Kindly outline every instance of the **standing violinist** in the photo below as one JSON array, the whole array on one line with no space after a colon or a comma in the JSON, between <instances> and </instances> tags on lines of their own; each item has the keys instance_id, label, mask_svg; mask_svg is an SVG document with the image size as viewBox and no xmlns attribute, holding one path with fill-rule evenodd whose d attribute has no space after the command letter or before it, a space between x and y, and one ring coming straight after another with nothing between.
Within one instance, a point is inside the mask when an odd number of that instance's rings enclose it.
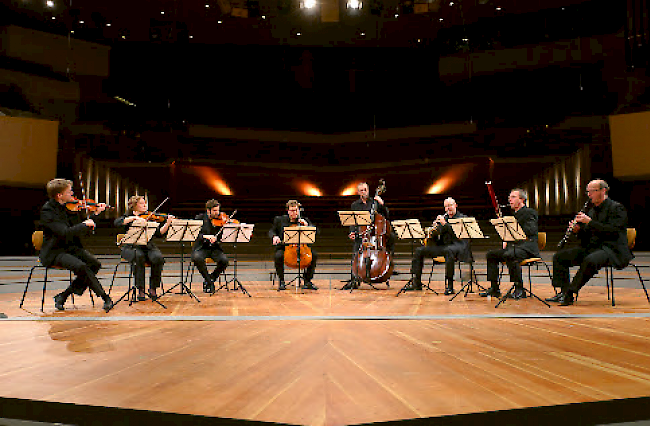
<instances>
[{"instance_id":1,"label":"standing violinist","mask_svg":"<svg viewBox=\"0 0 650 426\"><path fill-rule=\"evenodd\" d=\"M135 285L138 290L138 300L142 301L146 299L145 290L145 265L148 261L151 265L150 284L148 295L153 300L157 299L156 289L160 287L162 276L162 271L165 261L160 251L151 239L146 245L122 244L121 253L122 258L133 263L133 270ZM130 198L127 205L127 211L113 222L116 227L123 227L127 231L132 225L146 226L147 218L154 218L147 210L148 208L147 201L143 196L135 195ZM167 232L174 216L168 214L166 218L160 214L156 219L160 218L164 220L164 224L156 229L154 236L160 237Z\"/></svg>"},{"instance_id":2,"label":"standing violinist","mask_svg":"<svg viewBox=\"0 0 650 426\"><path fill-rule=\"evenodd\" d=\"M54 297L55 307L59 310L64 310L64 305L69 295L73 293L81 296L87 287L104 300L103 309L107 312L114 306L111 299L105 292L96 276L102 264L82 246L80 236L95 228L95 222L89 218L82 222L78 214L72 215L65 205L75 201L72 188L72 181L64 179L54 179L49 181L46 187L49 200L43 205L40 215L40 222L43 228L44 240L39 256L40 260L44 267L60 266L73 272L76 276L68 288ZM107 206L99 202L95 214L101 213Z\"/></svg>"},{"instance_id":3,"label":"standing violinist","mask_svg":"<svg viewBox=\"0 0 650 426\"><path fill-rule=\"evenodd\" d=\"M385 205L384 201L379 195L375 195L373 200L369 200L369 187L367 183L363 182L358 184L357 188L359 199L355 201L351 204L351 210L356 211L371 211L376 202L375 212L381 214L387 220L389 220L389 213L388 209ZM357 226L350 226L349 239L354 240L353 255L353 262L355 261L360 249L362 241L362 237ZM385 246L392 256L394 253L395 237L394 233L390 233ZM347 290L358 287L358 283L352 281L341 288Z\"/></svg>"},{"instance_id":4,"label":"standing violinist","mask_svg":"<svg viewBox=\"0 0 650 426\"><path fill-rule=\"evenodd\" d=\"M228 260L219 243L221 236L221 230L228 218L225 214L220 212L220 204L217 200L211 199L206 202L206 212L196 216L195 220L202 220L203 224L200 232L194 244L192 255L192 259L194 263L204 280L204 292L209 293L215 293L215 283L221 273L225 271L229 264ZM216 264L214 271L209 274L206 262L206 258L211 258Z\"/></svg>"},{"instance_id":5,"label":"standing violinist","mask_svg":"<svg viewBox=\"0 0 650 426\"><path fill-rule=\"evenodd\" d=\"M453 198L449 197L443 203L445 211L445 215L439 215L434 222L431 231L433 235L427 239L427 245L416 249L412 262L411 272L413 275L413 281L411 286L406 288L406 290L422 290L422 285L421 278L423 265L425 257L433 258L439 256L445 256L445 295L450 295L454 293L453 283L454 269L456 259L467 262L471 262L472 257L467 240L461 240L457 238L451 226L447 220L465 217L467 216L457 211L457 203Z\"/></svg>"},{"instance_id":6,"label":"standing violinist","mask_svg":"<svg viewBox=\"0 0 650 426\"><path fill-rule=\"evenodd\" d=\"M300 203L296 200L290 200L286 203L287 215L277 216L274 218L273 225L269 232L269 236L272 240L272 244L276 247L274 262L277 275L279 279L279 290L286 290L286 285L284 279L284 261L285 245L282 241L285 227L294 226L314 226L308 218L304 217L300 217ZM312 256L311 263L305 268L303 289L308 289L317 290L317 287L312 283L317 261L317 252L311 249Z\"/></svg>"}]
</instances>

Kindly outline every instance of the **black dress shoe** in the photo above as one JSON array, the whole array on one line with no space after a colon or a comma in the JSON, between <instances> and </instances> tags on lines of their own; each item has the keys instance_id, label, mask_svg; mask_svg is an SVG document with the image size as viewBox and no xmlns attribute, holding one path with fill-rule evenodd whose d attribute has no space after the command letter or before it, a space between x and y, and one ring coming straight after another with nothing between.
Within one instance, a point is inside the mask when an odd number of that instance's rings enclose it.
<instances>
[{"instance_id":1,"label":"black dress shoe","mask_svg":"<svg viewBox=\"0 0 650 426\"><path fill-rule=\"evenodd\" d=\"M204 292L212 294L216 292L215 284L213 283L209 283L206 288L206 291Z\"/></svg>"},{"instance_id":2,"label":"black dress shoe","mask_svg":"<svg viewBox=\"0 0 650 426\"><path fill-rule=\"evenodd\" d=\"M108 312L113 308L114 304L110 297L106 297L108 298L104 300L103 309L106 311L104 312Z\"/></svg>"},{"instance_id":3,"label":"black dress shoe","mask_svg":"<svg viewBox=\"0 0 650 426\"><path fill-rule=\"evenodd\" d=\"M512 296L515 300L523 299L527 298L527 296L524 289L522 288L515 288L513 293Z\"/></svg>"},{"instance_id":4,"label":"black dress shoe","mask_svg":"<svg viewBox=\"0 0 650 426\"><path fill-rule=\"evenodd\" d=\"M486 291L478 294L482 297L489 297L487 296L494 297L501 297L501 293L500 290L491 287Z\"/></svg>"},{"instance_id":5,"label":"black dress shoe","mask_svg":"<svg viewBox=\"0 0 650 426\"><path fill-rule=\"evenodd\" d=\"M154 288L150 288L148 294L152 301L153 300L157 300L158 296L157 297L156 290Z\"/></svg>"},{"instance_id":6,"label":"black dress shoe","mask_svg":"<svg viewBox=\"0 0 650 426\"><path fill-rule=\"evenodd\" d=\"M318 290L318 289L311 281L307 281L303 284L302 288L305 289Z\"/></svg>"},{"instance_id":7,"label":"black dress shoe","mask_svg":"<svg viewBox=\"0 0 650 426\"><path fill-rule=\"evenodd\" d=\"M64 310L64 306L66 299L66 298L62 293L55 296L54 297L54 304L56 309L61 311Z\"/></svg>"},{"instance_id":8,"label":"black dress shoe","mask_svg":"<svg viewBox=\"0 0 650 426\"><path fill-rule=\"evenodd\" d=\"M278 286L278 291L283 290L287 289L286 288L286 285L284 281L280 281L279 285Z\"/></svg>"},{"instance_id":9,"label":"black dress shoe","mask_svg":"<svg viewBox=\"0 0 650 426\"><path fill-rule=\"evenodd\" d=\"M455 294L453 287L446 287L444 293L444 295L451 295Z\"/></svg>"},{"instance_id":10,"label":"black dress shoe","mask_svg":"<svg viewBox=\"0 0 650 426\"><path fill-rule=\"evenodd\" d=\"M559 302L562 294L563 293L559 293L554 296L549 298L546 298L545 301L550 302Z\"/></svg>"},{"instance_id":11,"label":"black dress shoe","mask_svg":"<svg viewBox=\"0 0 650 426\"><path fill-rule=\"evenodd\" d=\"M568 306L573 305L574 301L574 298L573 293L569 292L565 293L561 293L561 296L559 300L559 306Z\"/></svg>"},{"instance_id":12,"label":"black dress shoe","mask_svg":"<svg viewBox=\"0 0 650 426\"><path fill-rule=\"evenodd\" d=\"M138 293L137 298L138 301L145 301L146 299L146 295L144 291L144 289L138 289Z\"/></svg>"}]
</instances>

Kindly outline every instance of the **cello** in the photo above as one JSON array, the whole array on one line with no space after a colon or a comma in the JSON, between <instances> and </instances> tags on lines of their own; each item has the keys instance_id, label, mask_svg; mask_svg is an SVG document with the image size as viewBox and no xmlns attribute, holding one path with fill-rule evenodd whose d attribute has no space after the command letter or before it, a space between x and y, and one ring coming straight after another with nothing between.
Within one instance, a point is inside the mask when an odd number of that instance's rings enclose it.
<instances>
[{"instance_id":1,"label":"cello","mask_svg":"<svg viewBox=\"0 0 650 426\"><path fill-rule=\"evenodd\" d=\"M391 227L389 221L381 214L377 212L377 202L374 198L371 210L371 224L367 226L360 226L359 230L361 237L361 244L355 260L353 263L353 273L360 281L368 283L379 283L388 281L393 271L393 261L391 253L387 249L388 238L391 233ZM384 193L386 188L384 179L380 179L380 184L376 190L375 197Z\"/></svg>"}]
</instances>

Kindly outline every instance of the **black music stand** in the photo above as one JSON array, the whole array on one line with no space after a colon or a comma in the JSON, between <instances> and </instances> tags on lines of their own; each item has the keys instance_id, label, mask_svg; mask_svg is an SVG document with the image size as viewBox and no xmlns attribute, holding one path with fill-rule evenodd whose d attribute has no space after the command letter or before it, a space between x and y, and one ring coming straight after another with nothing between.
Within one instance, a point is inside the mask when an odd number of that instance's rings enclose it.
<instances>
[{"instance_id":1,"label":"black music stand","mask_svg":"<svg viewBox=\"0 0 650 426\"><path fill-rule=\"evenodd\" d=\"M425 233L418 219L409 219L405 220L395 220L391 222L393 229L398 236L399 239L411 239L411 259L413 259L414 251L414 242L416 238L421 240L425 238ZM413 271L411 269L411 277L408 281L399 291L396 295L397 296L406 291L408 287L414 285ZM438 295L436 291L430 287L429 283L427 283L426 288Z\"/></svg>"},{"instance_id":2,"label":"black music stand","mask_svg":"<svg viewBox=\"0 0 650 426\"><path fill-rule=\"evenodd\" d=\"M201 302L198 298L185 283L185 280L183 275L184 253L184 242L193 242L197 239L204 221L200 220L174 219L170 224L167 234L167 241L174 242L180 242L181 248L180 281L175 285L163 293L160 297L172 292L175 288L180 286L180 292L175 294L187 294L198 302Z\"/></svg>"},{"instance_id":3,"label":"black music stand","mask_svg":"<svg viewBox=\"0 0 650 426\"><path fill-rule=\"evenodd\" d=\"M289 226L284 228L283 233L283 241L286 250L286 245L297 245L298 275L286 284L290 284L297 280L296 289L296 294L299 288L303 288L303 274L301 270L300 259L300 250L301 244L314 244L316 237L316 226Z\"/></svg>"},{"instance_id":4,"label":"black music stand","mask_svg":"<svg viewBox=\"0 0 650 426\"><path fill-rule=\"evenodd\" d=\"M358 226L369 226L371 223L371 216L369 211L362 210L360 211L338 211L340 221L342 226L354 226L358 229ZM353 252L350 263L350 279L341 282L347 283L342 289L348 289L352 290L360 285L360 281L358 277L354 276L353 267L354 262L358 255L358 250L355 251L354 246L355 248L357 237L353 242L352 252Z\"/></svg>"},{"instance_id":5,"label":"black music stand","mask_svg":"<svg viewBox=\"0 0 650 426\"><path fill-rule=\"evenodd\" d=\"M118 243L118 245L126 244L146 246L157 230L160 225L159 223L151 222L147 222L141 225L132 224L123 238ZM129 297L129 306L130 306L137 301L137 291L134 282L135 280L130 277L127 291L114 303L112 309L119 303L127 297ZM145 297L150 299L166 309L166 306L161 303L157 298L153 298L147 293L145 293ZM131 270L130 275L133 271L133 261L130 261L130 266Z\"/></svg>"},{"instance_id":6,"label":"black music stand","mask_svg":"<svg viewBox=\"0 0 650 426\"><path fill-rule=\"evenodd\" d=\"M223 226L221 240L222 243L232 243L233 245L234 258L233 265L233 278L230 280L224 280L224 282L214 293L210 294L210 297L220 290L225 287L228 292L230 290L228 284L232 282L233 284L233 290L239 290L250 297L252 297L238 279L237 274L237 243L241 242L246 243L250 242L252 235L254 224L238 223L228 223Z\"/></svg>"},{"instance_id":7,"label":"black music stand","mask_svg":"<svg viewBox=\"0 0 650 426\"><path fill-rule=\"evenodd\" d=\"M501 239L505 242L515 242L525 240L528 238L514 216L503 216L505 217L489 220L494 226ZM499 301L495 307L496 308L507 299L515 288L514 282L513 284L505 295L500 298ZM550 306L547 302L540 298L522 285L524 292L537 299L548 307L550 308ZM516 245L513 243L513 249L516 254Z\"/></svg>"},{"instance_id":8,"label":"black music stand","mask_svg":"<svg viewBox=\"0 0 650 426\"><path fill-rule=\"evenodd\" d=\"M478 282L474 268L473 254L471 247L471 243L473 239L482 239L486 238L483 234L475 218L471 217L448 219L447 222L450 223L455 234L458 239L464 239L468 240L470 254L473 258L470 262L470 275L469 279L454 296L449 299L453 301L459 294L464 292L464 296L466 297L468 293L473 293L473 285L475 284L479 290L486 290ZM462 278L462 269L461 271L461 280Z\"/></svg>"}]
</instances>

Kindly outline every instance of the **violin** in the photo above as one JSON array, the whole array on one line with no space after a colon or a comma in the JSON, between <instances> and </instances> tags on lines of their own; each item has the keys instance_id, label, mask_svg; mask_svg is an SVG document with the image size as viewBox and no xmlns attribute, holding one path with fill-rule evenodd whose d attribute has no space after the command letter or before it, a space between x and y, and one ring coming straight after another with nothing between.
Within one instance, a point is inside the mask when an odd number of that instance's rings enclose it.
<instances>
[{"instance_id":1,"label":"violin","mask_svg":"<svg viewBox=\"0 0 650 426\"><path fill-rule=\"evenodd\" d=\"M100 203L98 203L91 199L78 199L74 196L73 199L74 200L66 202L66 208L72 212L76 212L88 210L90 212L96 212ZM106 204L106 209L113 209L115 208Z\"/></svg>"},{"instance_id":2,"label":"violin","mask_svg":"<svg viewBox=\"0 0 650 426\"><path fill-rule=\"evenodd\" d=\"M305 269L311 264L313 255L310 247L306 244L289 244L285 246L284 255L284 263L287 267ZM300 209L298 209L298 220L295 224L291 224L290 227L300 226L301 217L300 213Z\"/></svg>"},{"instance_id":3,"label":"violin","mask_svg":"<svg viewBox=\"0 0 650 426\"><path fill-rule=\"evenodd\" d=\"M154 222L163 223L167 221L169 215L167 214L156 213L148 212L142 212L144 213L133 214L136 216L146 219L147 221Z\"/></svg>"},{"instance_id":4,"label":"violin","mask_svg":"<svg viewBox=\"0 0 650 426\"><path fill-rule=\"evenodd\" d=\"M210 219L213 226L218 227L223 227L225 224L230 223L236 224L241 223L236 219L230 219L230 218L226 213L222 212L221 212L217 218Z\"/></svg>"}]
</instances>

